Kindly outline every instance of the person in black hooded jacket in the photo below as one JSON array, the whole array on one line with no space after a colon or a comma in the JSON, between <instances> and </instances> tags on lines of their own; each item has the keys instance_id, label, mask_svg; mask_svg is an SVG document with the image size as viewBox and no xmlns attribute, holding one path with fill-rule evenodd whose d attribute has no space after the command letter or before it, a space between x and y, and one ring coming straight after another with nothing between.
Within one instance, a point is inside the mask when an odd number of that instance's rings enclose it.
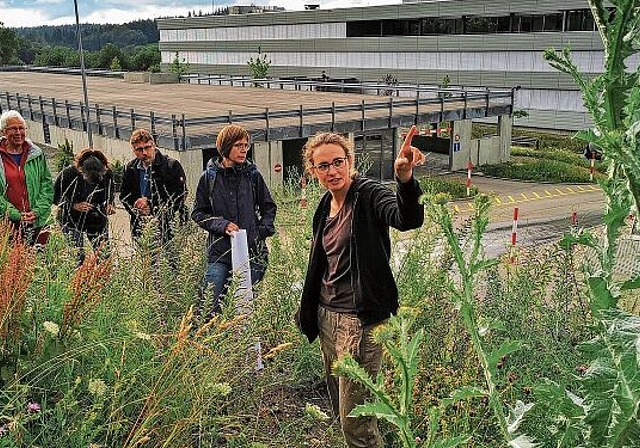
<instances>
[{"instance_id":1,"label":"person in black hooded jacket","mask_svg":"<svg viewBox=\"0 0 640 448\"><path fill-rule=\"evenodd\" d=\"M74 164L62 170L56 179L54 186L54 196L53 203L59 206L57 218L61 225L63 232L73 241L79 252L79 259L80 265L84 260L84 235L86 234L94 250L100 248L108 253L109 237L107 216L115 213L114 200L114 189L113 174L109 166L108 160L100 150L84 149L74 159Z\"/></svg>"},{"instance_id":2,"label":"person in black hooded jacket","mask_svg":"<svg viewBox=\"0 0 640 448\"><path fill-rule=\"evenodd\" d=\"M216 146L220 156L217 160L211 159L199 181L192 210L191 217L199 226L208 231L207 250L208 265L205 277L205 285L213 285L212 309L207 311L208 315L218 312L220 307L220 297L224 296L227 284L232 274L231 253L231 237L240 229L246 229L249 248L252 285L263 279L266 268L268 254L265 239L275 233L274 221L277 207L262 176L255 165L247 159L247 153L250 147L248 132L238 125L227 125L219 132L216 139Z\"/></svg>"},{"instance_id":3,"label":"person in black hooded jacket","mask_svg":"<svg viewBox=\"0 0 640 448\"><path fill-rule=\"evenodd\" d=\"M391 249L389 226L402 231L418 228L424 223L424 209L419 200L421 188L413 176L413 167L423 164L425 156L410 143L417 130L414 125L407 135L394 164L397 185L395 193L375 180L358 177L354 167L353 145L341 135L330 133L321 133L310 139L305 146L303 156L307 170L328 191L321 200L313 217L313 236L307 273L303 288L297 322L303 334L312 342L319 337L329 393L334 413L339 419L347 444L350 448L383 448L375 417L349 417L350 412L358 405L364 404L366 397L365 387L344 377L333 376L332 363L349 353L372 378L376 378L381 367L382 347L372 339L373 330L398 310L398 290L389 264Z\"/></svg>"}]
</instances>

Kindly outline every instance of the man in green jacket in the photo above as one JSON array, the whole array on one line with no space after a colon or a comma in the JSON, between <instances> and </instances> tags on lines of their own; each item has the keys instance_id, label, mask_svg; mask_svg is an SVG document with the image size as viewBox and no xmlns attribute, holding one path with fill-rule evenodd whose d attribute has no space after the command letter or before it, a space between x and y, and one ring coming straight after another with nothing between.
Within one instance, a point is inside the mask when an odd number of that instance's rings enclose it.
<instances>
[{"instance_id":1,"label":"man in green jacket","mask_svg":"<svg viewBox=\"0 0 640 448\"><path fill-rule=\"evenodd\" d=\"M27 244L42 243L46 241L45 232L40 233L50 218L53 195L53 186L51 174L47 165L46 157L42 150L26 138L26 122L19 112L9 109L0 116L0 155L2 163L0 163L0 215L8 218Z\"/></svg>"}]
</instances>

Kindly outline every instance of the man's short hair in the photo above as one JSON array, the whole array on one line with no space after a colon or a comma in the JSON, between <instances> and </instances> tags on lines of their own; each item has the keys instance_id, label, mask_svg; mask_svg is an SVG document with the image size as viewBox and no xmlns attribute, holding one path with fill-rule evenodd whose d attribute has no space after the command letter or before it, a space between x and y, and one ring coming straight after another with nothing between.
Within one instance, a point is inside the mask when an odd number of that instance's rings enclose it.
<instances>
[{"instance_id":1,"label":"man's short hair","mask_svg":"<svg viewBox=\"0 0 640 448\"><path fill-rule=\"evenodd\" d=\"M151 142L155 145L155 141L152 135L145 129L140 128L133 131L129 141L131 146L135 145L134 144L142 142L142 143Z\"/></svg>"}]
</instances>

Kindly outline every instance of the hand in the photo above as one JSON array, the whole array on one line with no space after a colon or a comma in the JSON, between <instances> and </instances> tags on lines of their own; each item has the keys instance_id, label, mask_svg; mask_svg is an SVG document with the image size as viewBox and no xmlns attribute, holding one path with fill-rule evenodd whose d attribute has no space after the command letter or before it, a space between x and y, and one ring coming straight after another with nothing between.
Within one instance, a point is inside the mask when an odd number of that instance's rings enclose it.
<instances>
[{"instance_id":1,"label":"hand","mask_svg":"<svg viewBox=\"0 0 640 448\"><path fill-rule=\"evenodd\" d=\"M151 211L147 197L141 197L135 201L133 205L136 210L142 215L150 215Z\"/></svg>"},{"instance_id":2,"label":"hand","mask_svg":"<svg viewBox=\"0 0 640 448\"><path fill-rule=\"evenodd\" d=\"M417 134L417 129L415 125L411 127L402 144L399 152L394 164L395 174L402 184L410 181L413 175L413 167L424 164L426 157L418 148L411 146L412 137Z\"/></svg>"},{"instance_id":3,"label":"hand","mask_svg":"<svg viewBox=\"0 0 640 448\"><path fill-rule=\"evenodd\" d=\"M225 233L230 236L231 236L240 229L236 223L231 222L226 226L225 231Z\"/></svg>"},{"instance_id":4,"label":"hand","mask_svg":"<svg viewBox=\"0 0 640 448\"><path fill-rule=\"evenodd\" d=\"M72 207L75 210L79 212L87 212L93 209L93 205L91 203L85 202L81 202L77 203L74 203Z\"/></svg>"},{"instance_id":5,"label":"hand","mask_svg":"<svg viewBox=\"0 0 640 448\"><path fill-rule=\"evenodd\" d=\"M108 215L112 215L116 213L116 210L113 204L108 204L106 207L106 214Z\"/></svg>"},{"instance_id":6,"label":"hand","mask_svg":"<svg viewBox=\"0 0 640 448\"><path fill-rule=\"evenodd\" d=\"M31 211L27 212L22 212L21 215L21 221L26 223L29 224L34 224L37 218L37 216L34 211Z\"/></svg>"}]
</instances>

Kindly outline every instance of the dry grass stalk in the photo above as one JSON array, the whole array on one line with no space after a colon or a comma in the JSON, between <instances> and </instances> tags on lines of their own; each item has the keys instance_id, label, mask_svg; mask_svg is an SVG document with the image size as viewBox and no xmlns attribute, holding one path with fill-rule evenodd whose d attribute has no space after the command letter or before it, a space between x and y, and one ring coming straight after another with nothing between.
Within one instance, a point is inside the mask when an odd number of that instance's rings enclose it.
<instances>
[{"instance_id":1,"label":"dry grass stalk","mask_svg":"<svg viewBox=\"0 0 640 448\"><path fill-rule=\"evenodd\" d=\"M0 222L0 354L6 352L10 344L16 341L20 335L20 319L25 307L26 297L26 291L33 278L36 258L34 249L24 244L16 237L16 233L9 221L5 219Z\"/></svg>"},{"instance_id":2,"label":"dry grass stalk","mask_svg":"<svg viewBox=\"0 0 640 448\"><path fill-rule=\"evenodd\" d=\"M97 251L87 255L84 262L76 271L74 275L70 286L72 290L72 298L63 305L63 320L61 330L61 337L66 337L74 327L83 321L95 308L102 298L102 293L111 276L113 269L113 260L111 256L106 259L101 259Z\"/></svg>"}]
</instances>

